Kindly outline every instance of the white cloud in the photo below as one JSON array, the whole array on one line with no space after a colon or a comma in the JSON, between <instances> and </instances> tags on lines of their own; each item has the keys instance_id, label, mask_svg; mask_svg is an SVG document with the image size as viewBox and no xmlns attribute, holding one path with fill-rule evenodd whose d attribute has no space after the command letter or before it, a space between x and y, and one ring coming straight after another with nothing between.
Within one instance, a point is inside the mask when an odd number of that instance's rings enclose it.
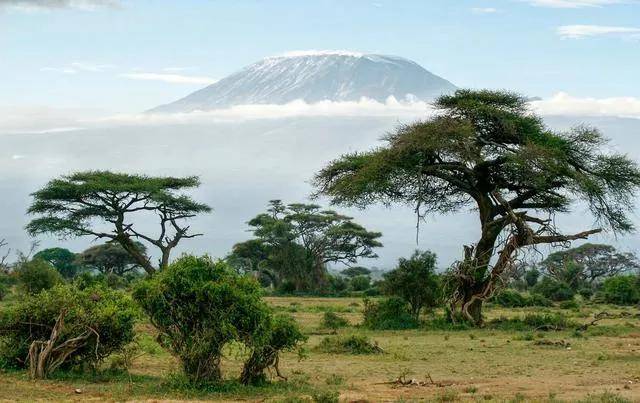
<instances>
[{"instance_id":1,"label":"white cloud","mask_svg":"<svg viewBox=\"0 0 640 403\"><path fill-rule=\"evenodd\" d=\"M615 117L640 118L640 99L633 97L613 97L607 98L575 97L563 92L559 92L550 98L531 102L532 108L537 112L543 115L554 116L592 116Z\"/></svg>"},{"instance_id":2,"label":"white cloud","mask_svg":"<svg viewBox=\"0 0 640 403\"><path fill-rule=\"evenodd\" d=\"M107 64L98 64L87 62L74 62L69 65L73 68L81 71L94 72L103 72L112 69L116 67L115 65Z\"/></svg>"},{"instance_id":3,"label":"white cloud","mask_svg":"<svg viewBox=\"0 0 640 403\"><path fill-rule=\"evenodd\" d=\"M80 72L88 72L97 73L106 71L115 68L116 66L109 64L97 64L89 62L73 62L66 66L58 67L44 67L40 69L40 71L47 72L53 72L65 74L76 74Z\"/></svg>"},{"instance_id":4,"label":"white cloud","mask_svg":"<svg viewBox=\"0 0 640 403\"><path fill-rule=\"evenodd\" d=\"M471 10L474 14L491 14L498 13L500 10L490 7L478 8L480 7L478 7L471 8Z\"/></svg>"},{"instance_id":5,"label":"white cloud","mask_svg":"<svg viewBox=\"0 0 640 403\"><path fill-rule=\"evenodd\" d=\"M125 73L118 76L121 77L134 80L158 81L176 84L211 84L216 82L217 80L209 77L191 76L175 74L157 73Z\"/></svg>"},{"instance_id":6,"label":"white cloud","mask_svg":"<svg viewBox=\"0 0 640 403\"><path fill-rule=\"evenodd\" d=\"M77 70L70 67L44 67L40 69L40 71L45 72L53 72L65 74L76 74Z\"/></svg>"},{"instance_id":7,"label":"white cloud","mask_svg":"<svg viewBox=\"0 0 640 403\"><path fill-rule=\"evenodd\" d=\"M617 0L523 0L532 5L541 7L562 8L573 8L596 7L601 7L616 4L628 3L631 1Z\"/></svg>"},{"instance_id":8,"label":"white cloud","mask_svg":"<svg viewBox=\"0 0 640 403\"><path fill-rule=\"evenodd\" d=\"M610 35L635 38L640 36L640 28L633 27L611 26L589 25L566 25L558 27L557 32L563 39L578 39L587 37L602 36Z\"/></svg>"},{"instance_id":9,"label":"white cloud","mask_svg":"<svg viewBox=\"0 0 640 403\"><path fill-rule=\"evenodd\" d=\"M300 100L281 105L270 104L254 105L239 105L224 109L168 114L153 114L149 113L109 115L89 110L69 110L46 108L18 108L0 109L0 133L51 133L104 127L131 126L174 125L220 122L236 122L299 117L385 117L405 121L423 119L433 114L434 110L428 102L409 100L399 101L392 97L383 103L363 97L360 101L344 102L336 102L326 101L310 104ZM564 92L560 92L547 99L532 101L530 105L532 110L544 116L613 117L635 118L640 119L640 98L628 97L594 98L572 96Z\"/></svg>"},{"instance_id":10,"label":"white cloud","mask_svg":"<svg viewBox=\"0 0 640 403\"><path fill-rule=\"evenodd\" d=\"M44 10L67 9L74 9L87 11L91 11L100 8L117 8L121 6L121 0L0 0L0 8L5 8L14 9L22 11L37 11Z\"/></svg>"}]
</instances>

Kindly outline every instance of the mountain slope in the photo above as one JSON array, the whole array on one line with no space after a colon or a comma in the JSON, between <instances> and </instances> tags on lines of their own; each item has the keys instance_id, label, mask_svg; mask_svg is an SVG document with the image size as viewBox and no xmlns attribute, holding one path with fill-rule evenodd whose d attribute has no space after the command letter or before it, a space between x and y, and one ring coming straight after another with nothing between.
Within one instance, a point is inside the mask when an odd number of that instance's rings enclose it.
<instances>
[{"instance_id":1,"label":"mountain slope","mask_svg":"<svg viewBox=\"0 0 640 403\"><path fill-rule=\"evenodd\" d=\"M401 57L366 54L318 52L297 54L267 58L251 65L213 84L172 103L154 108L150 112L169 113L216 109L245 104L283 104L296 100L303 100L309 103L324 101L359 101L363 96L383 103L390 95L400 100L410 97L426 100L430 100L442 94L454 91L456 87L448 81L426 70L416 63Z\"/></svg>"}]
</instances>

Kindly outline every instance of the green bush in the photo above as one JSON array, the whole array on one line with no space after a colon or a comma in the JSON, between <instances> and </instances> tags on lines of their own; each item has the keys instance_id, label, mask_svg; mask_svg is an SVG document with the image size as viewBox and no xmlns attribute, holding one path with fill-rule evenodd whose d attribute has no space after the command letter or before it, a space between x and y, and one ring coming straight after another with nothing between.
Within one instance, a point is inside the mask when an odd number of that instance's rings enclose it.
<instances>
[{"instance_id":1,"label":"green bush","mask_svg":"<svg viewBox=\"0 0 640 403\"><path fill-rule=\"evenodd\" d=\"M264 324L258 328L251 339L245 342L252 350L249 358L244 364L240 379L241 383L246 385L251 384L260 384L266 382L265 370L271 367L277 368L279 356L279 352L292 350L306 339L292 317L281 315L273 317L269 316Z\"/></svg>"},{"instance_id":2,"label":"green bush","mask_svg":"<svg viewBox=\"0 0 640 403\"><path fill-rule=\"evenodd\" d=\"M529 306L529 301L524 295L517 291L509 289L505 289L493 297L491 301L500 306L505 307L524 307Z\"/></svg>"},{"instance_id":3,"label":"green bush","mask_svg":"<svg viewBox=\"0 0 640 403\"><path fill-rule=\"evenodd\" d=\"M530 294L528 299L529 305L527 306L540 307L549 307L553 305L552 301L544 296L540 294L537 294L533 293L535 294Z\"/></svg>"},{"instance_id":4,"label":"green bush","mask_svg":"<svg viewBox=\"0 0 640 403\"><path fill-rule=\"evenodd\" d=\"M554 301L564 301L568 300L573 299L575 292L569 285L563 282L557 281L549 277L545 277L533 287L532 292L543 295L545 297Z\"/></svg>"},{"instance_id":5,"label":"green bush","mask_svg":"<svg viewBox=\"0 0 640 403\"><path fill-rule=\"evenodd\" d=\"M322 327L325 328L335 330L339 328L345 327L349 326L349 322L346 319L331 311L326 311L323 316Z\"/></svg>"},{"instance_id":6,"label":"green bush","mask_svg":"<svg viewBox=\"0 0 640 403\"><path fill-rule=\"evenodd\" d=\"M575 325L566 316L559 313L553 314L528 314L523 317L507 318L503 317L495 319L489 322L488 326L496 329L517 331L536 330L563 330Z\"/></svg>"},{"instance_id":7,"label":"green bush","mask_svg":"<svg viewBox=\"0 0 640 403\"><path fill-rule=\"evenodd\" d=\"M370 286L370 277L367 275L358 275L354 277L353 277L350 282L350 286L353 291L363 291L367 290Z\"/></svg>"},{"instance_id":8,"label":"green bush","mask_svg":"<svg viewBox=\"0 0 640 403\"><path fill-rule=\"evenodd\" d=\"M318 350L325 353L342 354L353 354L357 355L362 354L381 354L383 351L377 344L370 341L367 336L352 335L345 337L333 336L324 338L318 346Z\"/></svg>"},{"instance_id":9,"label":"green bush","mask_svg":"<svg viewBox=\"0 0 640 403\"><path fill-rule=\"evenodd\" d=\"M251 382L261 377L264 366L277 365L277 357L280 350L290 348L301 340L301 334L293 321L278 317L274 318L270 309L261 298L260 285L252 278L239 275L223 261L214 261L208 257L198 257L185 255L151 278L139 283L134 290L134 296L149 316L152 323L159 331L161 343L180 359L184 372L194 384L218 383L222 378L220 364L223 349L229 342L242 342L252 350L249 360L245 365L249 370L246 380Z\"/></svg>"},{"instance_id":10,"label":"green bush","mask_svg":"<svg viewBox=\"0 0 640 403\"><path fill-rule=\"evenodd\" d=\"M364 310L363 314L364 318L363 325L371 329L387 330L400 330L404 329L417 328L419 324L418 320L409 312L407 303L401 298L393 297L378 302L374 302L368 299L364 299Z\"/></svg>"},{"instance_id":11,"label":"green bush","mask_svg":"<svg viewBox=\"0 0 640 403\"><path fill-rule=\"evenodd\" d=\"M527 295L511 289L505 289L494 296L490 301L500 306L509 308L518 307L531 307L538 306L547 307L553 305L551 301L545 297L539 294L535 294Z\"/></svg>"},{"instance_id":12,"label":"green bush","mask_svg":"<svg viewBox=\"0 0 640 403\"><path fill-rule=\"evenodd\" d=\"M29 364L25 360L32 342L49 340L53 326L64 311L63 324L55 346L75 337L88 336L82 345L62 361L62 367L70 367L80 363L94 366L110 354L118 352L134 339L134 326L138 312L132 299L123 293L98 286L82 290L70 285L59 285L34 295L28 295L18 302L0 312L0 359L7 367L24 368Z\"/></svg>"},{"instance_id":13,"label":"green bush","mask_svg":"<svg viewBox=\"0 0 640 403\"><path fill-rule=\"evenodd\" d=\"M35 294L41 291L49 289L63 282L62 276L58 272L51 264L41 259L35 259L20 263L16 269L16 274L20 290L28 294Z\"/></svg>"},{"instance_id":14,"label":"green bush","mask_svg":"<svg viewBox=\"0 0 640 403\"><path fill-rule=\"evenodd\" d=\"M640 281L637 276L629 275L617 276L611 277L605 280L602 286L601 295L603 300L608 303L619 305L631 305L640 303Z\"/></svg>"},{"instance_id":15,"label":"green bush","mask_svg":"<svg viewBox=\"0 0 640 403\"><path fill-rule=\"evenodd\" d=\"M574 300L573 299L571 300L563 301L559 304L559 308L564 309L574 309L574 310L579 308L579 304Z\"/></svg>"}]
</instances>

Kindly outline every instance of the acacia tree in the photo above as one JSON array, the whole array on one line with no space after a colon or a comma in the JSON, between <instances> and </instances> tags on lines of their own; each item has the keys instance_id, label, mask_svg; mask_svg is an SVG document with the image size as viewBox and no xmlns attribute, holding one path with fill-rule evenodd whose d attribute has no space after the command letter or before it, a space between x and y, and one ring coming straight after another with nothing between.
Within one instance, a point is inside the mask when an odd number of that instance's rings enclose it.
<instances>
[{"instance_id":1,"label":"acacia tree","mask_svg":"<svg viewBox=\"0 0 640 403\"><path fill-rule=\"evenodd\" d=\"M372 232L353 222L351 217L345 216L330 210L323 210L319 205L296 203L285 205L279 200L272 200L266 213L260 214L248 222L257 238L235 245L233 253L237 257L243 257L255 261L251 265L278 277L293 280L298 291L309 286L315 288L322 286L326 279L326 264L331 263L355 264L360 258L374 258L378 256L372 250L383 245L378 240L382 234L378 232Z\"/></svg>"},{"instance_id":2,"label":"acacia tree","mask_svg":"<svg viewBox=\"0 0 640 403\"><path fill-rule=\"evenodd\" d=\"M177 193L182 190L198 187L200 183L197 177L176 178L172 177L152 177L141 175L114 173L107 171L88 171L76 173L53 180L32 195L34 201L28 210L29 214L38 216L27 225L27 231L33 236L45 233L51 233L63 236L91 236L116 242L121 245L146 272L150 274L168 265L171 251L181 240L202 235L189 233L190 226L182 225L182 221L211 210L209 206L192 200L189 196ZM158 234L145 234L136 229L132 220L134 216L146 214L157 215L159 222ZM158 248L161 256L158 266L154 267L149 258L137 245L136 240L143 240ZM106 229L104 224L111 228Z\"/></svg>"},{"instance_id":3,"label":"acacia tree","mask_svg":"<svg viewBox=\"0 0 640 403\"><path fill-rule=\"evenodd\" d=\"M478 325L482 323L481 305L501 285L503 276L512 267L516 253L520 248L542 244L565 244L573 240L585 238L604 229L620 232L632 231L632 225L626 214L632 209L634 196L640 186L640 171L635 163L623 155L606 153L602 147L606 142L596 128L578 127L567 133L556 133L545 127L541 118L529 112L526 98L510 92L459 90L454 95L442 96L435 101L437 112L430 120L402 126L384 138L386 145L369 152L347 154L332 162L315 176L316 193L330 196L334 204L364 207L377 202L408 204L414 208L420 222L427 214L456 212L469 207L474 207L479 220L480 236L476 243L464 247L463 259L448 271L446 286L453 319L458 312L467 320ZM571 234L561 233L552 220L554 213L569 211L572 201L584 201L601 227Z\"/></svg>"},{"instance_id":4,"label":"acacia tree","mask_svg":"<svg viewBox=\"0 0 640 403\"><path fill-rule=\"evenodd\" d=\"M606 277L614 276L640 268L640 262L635 254L631 252L618 252L612 245L586 243L577 247L555 252L548 255L540 264L545 273L560 281L568 281L567 277L574 277L579 282L585 283L592 285Z\"/></svg>"},{"instance_id":5,"label":"acacia tree","mask_svg":"<svg viewBox=\"0 0 640 403\"><path fill-rule=\"evenodd\" d=\"M106 243L90 247L77 255L76 260L76 264L83 267L96 270L103 274L114 274L119 276L123 276L128 273L134 272L141 267L137 262L119 243L111 242ZM137 248L142 253L146 256L146 247L141 242L134 242Z\"/></svg>"}]
</instances>

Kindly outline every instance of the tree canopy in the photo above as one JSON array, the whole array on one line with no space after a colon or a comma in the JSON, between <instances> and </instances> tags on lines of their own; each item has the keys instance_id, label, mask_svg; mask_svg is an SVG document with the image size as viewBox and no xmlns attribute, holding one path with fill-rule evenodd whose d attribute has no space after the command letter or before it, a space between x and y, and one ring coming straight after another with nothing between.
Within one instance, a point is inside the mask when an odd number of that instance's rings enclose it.
<instances>
[{"instance_id":1,"label":"tree canopy","mask_svg":"<svg viewBox=\"0 0 640 403\"><path fill-rule=\"evenodd\" d=\"M346 154L329 164L316 175L314 181L318 194L330 196L333 204L363 207L380 202L386 204L401 203L413 207L420 220L430 214L457 212L473 206L480 220L481 236L476 243L465 248L464 258L450 273L450 303L454 309L457 305L468 320L481 324L481 303L492 295L504 272L512 266L515 252L522 247L546 243L564 243L608 229L617 232L628 232L634 228L627 214L633 207L634 197L640 185L640 171L637 164L625 156L605 150L606 141L596 128L581 126L564 133L555 132L546 127L540 117L529 111L526 97L509 92L482 90L458 90L455 94L442 96L435 101L437 113L428 120L403 126L384 137L385 144L371 151ZM600 227L573 234L564 234L553 224L552 215L569 211L574 202L583 201ZM494 264L490 263L500 237L502 246Z\"/></svg>"},{"instance_id":2,"label":"tree canopy","mask_svg":"<svg viewBox=\"0 0 640 403\"><path fill-rule=\"evenodd\" d=\"M106 243L90 247L77 255L76 263L86 268L96 270L103 274L113 274L121 276L137 270L141 267L137 262L119 243L111 242ZM146 247L141 242L135 242L136 247L142 254L146 255Z\"/></svg>"},{"instance_id":3,"label":"tree canopy","mask_svg":"<svg viewBox=\"0 0 640 403\"><path fill-rule=\"evenodd\" d=\"M76 255L67 249L56 247L54 248L48 248L38 252L34 255L34 259L41 259L49 263L64 277L68 279L73 277L78 273L79 268L75 261Z\"/></svg>"},{"instance_id":4,"label":"tree canopy","mask_svg":"<svg viewBox=\"0 0 640 403\"><path fill-rule=\"evenodd\" d=\"M149 273L153 273L156 269L146 254L137 247L134 240L142 240L158 248L162 257L157 267L163 268L168 265L171 251L182 239L191 238L201 235L189 233L190 227L184 225L181 221L212 210L205 204L196 202L188 195L177 193L182 190L198 187L200 183L198 177L156 177L100 171L89 171L71 174L51 181L41 189L32 194L33 201L27 213L37 216L25 227L32 236L47 233L56 234L63 237L70 236L91 236L116 241ZM157 216L159 221L159 231L155 234L144 234L134 227L133 217L145 213ZM104 223L111 229L105 229Z\"/></svg>"},{"instance_id":5,"label":"tree canopy","mask_svg":"<svg viewBox=\"0 0 640 403\"><path fill-rule=\"evenodd\" d=\"M618 252L614 246L602 244L586 243L577 247L559 251L552 253L540 263L541 268L549 275L560 281L564 281L568 283L577 282L586 283L590 285L598 282L608 277L632 271L640 268L640 262L633 252Z\"/></svg>"},{"instance_id":6,"label":"tree canopy","mask_svg":"<svg viewBox=\"0 0 640 403\"><path fill-rule=\"evenodd\" d=\"M382 234L369 231L357 223L350 217L339 214L331 210L324 210L319 205L296 203L285 205L279 200L272 200L267 211L253 218L249 223L256 238L233 246L233 259L244 258L254 262L248 266L268 271L276 278L294 281L296 289L321 286L325 282L326 264L333 263L355 264L361 258L372 258L377 257L373 249L383 245L378 241Z\"/></svg>"}]
</instances>

